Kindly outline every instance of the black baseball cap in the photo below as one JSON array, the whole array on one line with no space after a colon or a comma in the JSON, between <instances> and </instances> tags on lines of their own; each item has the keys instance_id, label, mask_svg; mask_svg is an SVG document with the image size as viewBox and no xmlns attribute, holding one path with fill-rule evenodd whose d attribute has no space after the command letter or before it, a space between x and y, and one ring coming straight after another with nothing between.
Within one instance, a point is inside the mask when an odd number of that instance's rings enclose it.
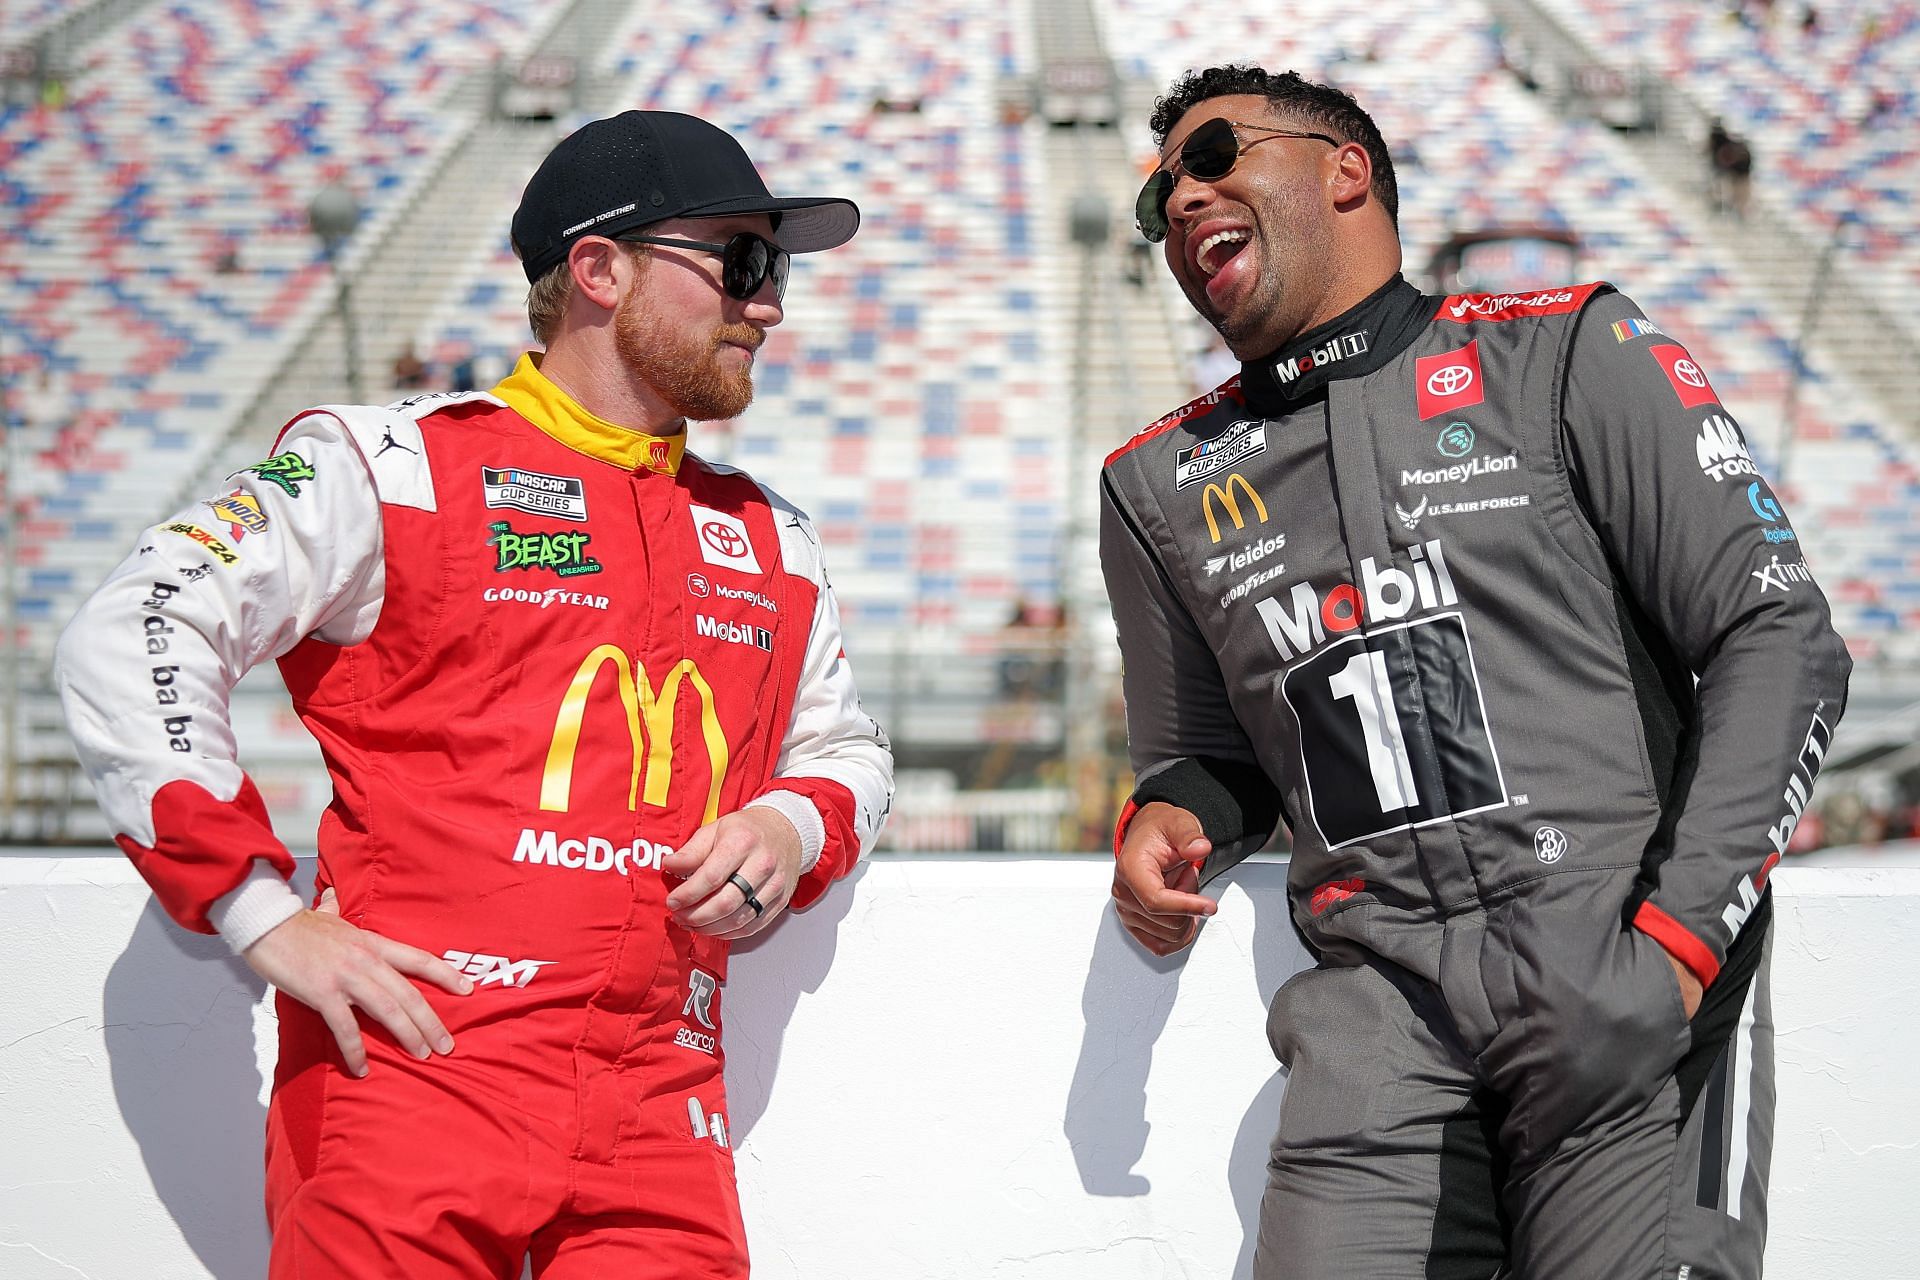
<instances>
[{"instance_id":1,"label":"black baseball cap","mask_svg":"<svg viewBox=\"0 0 1920 1280\"><path fill-rule=\"evenodd\" d=\"M555 146L528 182L511 225L512 244L531 283L562 261L573 243L584 235L616 236L666 219L762 213L773 214L776 241L791 253L831 249L847 242L859 227L859 210L851 200L833 197L774 198L739 142L723 129L694 116L668 111L631 110L584 125Z\"/></svg>"}]
</instances>

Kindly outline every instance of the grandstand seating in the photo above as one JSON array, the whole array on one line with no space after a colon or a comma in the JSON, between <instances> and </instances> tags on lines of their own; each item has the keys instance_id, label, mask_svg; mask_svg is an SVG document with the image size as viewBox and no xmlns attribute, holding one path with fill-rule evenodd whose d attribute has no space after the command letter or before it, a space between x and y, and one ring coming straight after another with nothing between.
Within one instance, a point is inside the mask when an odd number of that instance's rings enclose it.
<instances>
[{"instance_id":1,"label":"grandstand seating","mask_svg":"<svg viewBox=\"0 0 1920 1280\"><path fill-rule=\"evenodd\" d=\"M527 43L537 32L527 7L490 2L447 5L424 0L302 0L178 0L146 8L114 36L86 47L62 108L0 108L0 202L11 233L0 240L0 366L23 386L48 371L70 408L66 423L28 437L34 480L23 487L21 633L11 640L43 656L59 623L144 524L200 469L227 422L260 384L313 310L327 305L324 261L306 225L306 202L327 181L346 183L364 207L363 238L400 213L406 193L463 127L443 109L446 90L460 72ZM229 248L238 255L232 271L218 269Z\"/></svg>"},{"instance_id":2,"label":"grandstand seating","mask_svg":"<svg viewBox=\"0 0 1920 1280\"><path fill-rule=\"evenodd\" d=\"M1493 224L1570 227L1582 238L1582 277L1611 280L1697 356L1743 424L1762 469L1772 475L1783 451L1782 412L1793 362L1792 317L1779 315L1716 243L1713 225L1694 225L1638 174L1634 159L1604 125L1563 119L1501 69L1491 27L1463 22L1458 10L1442 5L1322 12L1310 23L1254 10L1194 12L1176 0L1104 0L1109 49L1122 70L1162 88L1185 68L1248 60L1329 80L1350 91L1374 116L1400 161L1401 227L1411 276L1448 235ZM1887 423L1833 371L1813 359L1800 399L1785 495L1806 540L1806 553L1833 599L1837 623L1860 658L1920 657L1920 595L1908 584L1920 577L1920 474L1911 405L1906 423ZM1134 122L1143 156L1152 150L1142 122ZM1907 300L1904 314L1920 323L1920 309ZM1205 345L1196 320L1194 350Z\"/></svg>"},{"instance_id":3,"label":"grandstand seating","mask_svg":"<svg viewBox=\"0 0 1920 1280\"><path fill-rule=\"evenodd\" d=\"M1040 226L1036 125L1000 121L996 81L1033 71L1023 8L849 0L776 22L757 5L637 7L603 64L626 84L618 103L697 111L740 133L776 188L845 192L864 206L865 230L848 248L797 262L785 324L761 352L759 402L743 420L699 429L695 449L749 467L815 513L850 625L868 646L986 653L1018 598L1057 599L1068 468L1093 464L1065 454L1067 343L1041 280L1060 229ZM377 224L396 215L464 124L442 101L457 71L531 46L550 17L526 6L399 0L171 0L89 50L65 108L0 111L0 204L14 233L0 242L0 363L23 384L49 368L76 408L64 431L28 438L37 470L24 492L21 613L35 653L130 536L204 462L209 439L264 378L302 321L325 303L324 268L304 224L305 200L327 179L348 180ZM1327 12L1197 11L1171 0L1097 0L1110 50L1123 72L1162 86L1184 66L1250 58L1330 77L1358 93L1399 151L1410 264L1454 231L1495 221L1573 226L1586 248L1584 275L1613 279L1696 352L1746 424L1764 466L1779 458L1792 326L1742 281L1712 232L1669 209L1604 127L1563 121L1501 73L1485 26L1442 4ZM1789 495L1848 635L1860 653L1920 654L1920 485L1911 442L1816 361L1801 405ZM463 350L506 360L527 344L518 268L500 236L477 248L471 275L418 343L438 363ZM1895 277L1917 250L1895 214L1916 165L1891 142L1853 128L1851 181L1871 185L1879 259ZM1823 99L1799 89L1771 97L1767 120L1726 112L1759 134L1763 161L1818 182L1801 144L1775 141L1761 126L1807 130ZM1889 21L1868 60L1912 59L1915 22ZM1792 55L1777 33L1729 83L1757 84ZM1692 49L1707 20L1646 17L1666 49ZM1865 4L1828 5L1823 48L1841 51ZM8 24L54 20L58 5L26 3L0 12ZM1696 91L1731 61L1684 68ZM1611 0L1593 21L1624 22L1631 0ZM239 246L240 271L214 270L227 246ZM1735 37L1714 29L1713 58ZM1144 155L1142 122L1126 122ZM1172 406L1141 405L1142 422Z\"/></svg>"},{"instance_id":4,"label":"grandstand seating","mask_svg":"<svg viewBox=\"0 0 1920 1280\"><path fill-rule=\"evenodd\" d=\"M626 85L619 104L701 113L739 135L774 189L848 194L863 206L863 230L847 248L796 260L783 323L760 353L755 407L739 422L695 427L694 451L744 466L809 509L819 525L847 625L864 655L887 650L985 655L1019 599L1058 599L1065 476L1065 373L1033 284L1042 240L1032 221L1032 126L996 122L995 79L1031 69L1012 12L969 5L860 1L814 8L808 19L770 20L758 6L642 10L609 55L607 69ZM444 359L466 349L507 360L529 344L519 270L502 240L487 246L467 284L418 345Z\"/></svg>"},{"instance_id":5,"label":"grandstand seating","mask_svg":"<svg viewBox=\"0 0 1920 1280\"><path fill-rule=\"evenodd\" d=\"M1813 30L1802 27L1803 5L1750 6L1755 16L1742 20L1725 6L1664 4L1639 0L1540 0L1547 9L1611 58L1646 67L1750 141L1757 156L1752 197L1794 223L1816 243L1824 242L1844 214L1859 223L1842 261L1855 283L1877 297L1894 317L1920 336L1920 313L1910 301L1920 280L1920 240L1913 234L1920 201L1920 136L1914 128L1920 90L1920 7L1877 0L1822 0Z\"/></svg>"}]
</instances>

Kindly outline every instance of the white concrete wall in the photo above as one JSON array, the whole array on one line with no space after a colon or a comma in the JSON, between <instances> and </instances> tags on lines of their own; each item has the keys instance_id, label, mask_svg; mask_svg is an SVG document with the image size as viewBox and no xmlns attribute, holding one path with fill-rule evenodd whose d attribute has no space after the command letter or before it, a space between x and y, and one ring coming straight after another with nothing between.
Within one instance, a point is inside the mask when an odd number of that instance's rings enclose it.
<instances>
[{"instance_id":1,"label":"white concrete wall","mask_svg":"<svg viewBox=\"0 0 1920 1280\"><path fill-rule=\"evenodd\" d=\"M725 997L733 1132L757 1276L774 1280L1058 1280L1245 1276L1266 1148L1283 1085L1263 1040L1266 998L1302 961L1285 917L1280 866L1242 867L1198 945L1183 959L1156 963L1126 941L1106 908L1107 860L961 858L881 862L736 956ZM257 1277L265 1273L259 1148L273 1032L259 983L215 943L172 927L119 855L56 858L0 855L0 929L8 968L0 1014L0 1275L9 1279ZM1920 869L1779 871L1776 997L1781 1093L1769 1274L1777 1279L1920 1274L1920 1216L1912 1209L1920 1149Z\"/></svg>"}]
</instances>

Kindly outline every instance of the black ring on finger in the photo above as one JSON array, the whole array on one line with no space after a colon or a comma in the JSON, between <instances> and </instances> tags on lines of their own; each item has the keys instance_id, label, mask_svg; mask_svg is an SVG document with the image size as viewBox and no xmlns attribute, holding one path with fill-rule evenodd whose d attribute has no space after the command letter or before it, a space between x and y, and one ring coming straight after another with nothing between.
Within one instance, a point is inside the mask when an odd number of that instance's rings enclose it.
<instances>
[{"instance_id":1,"label":"black ring on finger","mask_svg":"<svg viewBox=\"0 0 1920 1280\"><path fill-rule=\"evenodd\" d=\"M756 919L764 913L765 907L758 899L752 885L743 876L736 872L729 876L729 883L733 884L743 895L745 905L751 908Z\"/></svg>"}]
</instances>

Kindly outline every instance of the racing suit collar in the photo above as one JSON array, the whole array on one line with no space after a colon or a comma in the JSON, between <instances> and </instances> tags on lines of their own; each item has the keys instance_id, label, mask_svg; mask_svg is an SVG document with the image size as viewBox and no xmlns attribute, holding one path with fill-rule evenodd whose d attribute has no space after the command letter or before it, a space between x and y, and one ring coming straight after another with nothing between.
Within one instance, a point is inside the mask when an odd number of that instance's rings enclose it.
<instances>
[{"instance_id":1,"label":"racing suit collar","mask_svg":"<svg viewBox=\"0 0 1920 1280\"><path fill-rule=\"evenodd\" d=\"M1433 317L1434 303L1397 272L1388 282L1340 316L1305 333L1265 358L1243 363L1241 385L1250 405L1289 405L1316 393L1332 380L1356 377L1376 371L1402 352Z\"/></svg>"},{"instance_id":2,"label":"racing suit collar","mask_svg":"<svg viewBox=\"0 0 1920 1280\"><path fill-rule=\"evenodd\" d=\"M511 373L494 388L492 394L548 435L573 450L630 471L645 470L674 476L678 473L688 440L684 431L668 436L655 436L617 425L591 413L539 371L540 353L524 353Z\"/></svg>"}]
</instances>

